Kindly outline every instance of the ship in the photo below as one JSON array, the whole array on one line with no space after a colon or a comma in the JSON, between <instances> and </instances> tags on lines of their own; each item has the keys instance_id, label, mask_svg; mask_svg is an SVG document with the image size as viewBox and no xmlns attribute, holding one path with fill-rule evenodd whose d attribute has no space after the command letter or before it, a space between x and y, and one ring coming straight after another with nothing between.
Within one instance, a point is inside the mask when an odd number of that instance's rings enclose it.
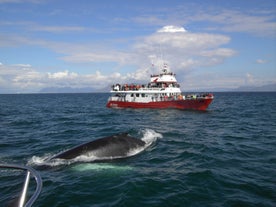
<instances>
[{"instance_id":1,"label":"ship","mask_svg":"<svg viewBox=\"0 0 276 207\"><path fill-rule=\"evenodd\" d=\"M183 94L180 88L180 84L177 82L175 74L171 72L167 65L168 64L164 64L160 74L150 76L150 82L147 84L118 84L112 85L110 93L111 95L108 100L106 107L111 108L142 108L161 109L165 109L169 108L185 110L196 110L205 111L214 99L214 95L211 93L189 94Z\"/></svg>"}]
</instances>

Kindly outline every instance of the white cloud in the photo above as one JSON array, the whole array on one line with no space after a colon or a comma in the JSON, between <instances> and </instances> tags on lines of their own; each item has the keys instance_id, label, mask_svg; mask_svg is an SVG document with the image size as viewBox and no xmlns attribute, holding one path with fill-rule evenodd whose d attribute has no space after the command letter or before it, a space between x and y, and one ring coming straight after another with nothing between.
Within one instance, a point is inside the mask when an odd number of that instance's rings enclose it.
<instances>
[{"instance_id":1,"label":"white cloud","mask_svg":"<svg viewBox=\"0 0 276 207\"><path fill-rule=\"evenodd\" d=\"M99 71L95 71L94 73L86 74L80 74L75 72L71 72L67 70L50 73L40 72L31 66L27 68L22 66L22 64L6 65L2 64L0 67L0 93L6 93L29 92L39 92L41 88L54 87L69 87L76 88L91 87L95 89L101 89L113 84L115 80L118 81L126 79L126 77L121 74L117 72L106 75L103 74Z\"/></svg>"},{"instance_id":2,"label":"white cloud","mask_svg":"<svg viewBox=\"0 0 276 207\"><path fill-rule=\"evenodd\" d=\"M191 73L186 75L184 79L184 84L180 85L183 87L183 91L194 91L192 90L202 91L211 90L215 88L227 89L232 89L245 83L243 77L235 76L223 76L220 74L218 74L211 72L206 71L199 74L197 74Z\"/></svg>"},{"instance_id":3,"label":"white cloud","mask_svg":"<svg viewBox=\"0 0 276 207\"><path fill-rule=\"evenodd\" d=\"M154 26L159 25L167 25L173 23L180 25L193 25L199 24L202 31L213 31L236 32L240 32L249 34L253 35L275 37L276 35L275 8L275 3L273 7L263 10L257 6L256 9L250 9L248 8L243 10L233 9L226 9L226 7L223 7L211 5L206 7L199 7L198 5L191 3L183 3L178 6L171 9L170 8L164 9L158 11L161 15L156 15L154 12L154 15L144 15L140 17L135 18L135 21L140 24L150 25Z\"/></svg>"},{"instance_id":4,"label":"white cloud","mask_svg":"<svg viewBox=\"0 0 276 207\"><path fill-rule=\"evenodd\" d=\"M1 78L0 84L0 88L6 89L8 93L9 92L18 92L22 91L29 92L33 90L33 88L35 88L43 86L43 82L45 77L40 73L34 70L33 68L23 66L26 64L5 65L4 64L0 66L0 80ZM0 92L4 92L2 91L0 90Z\"/></svg>"},{"instance_id":5,"label":"white cloud","mask_svg":"<svg viewBox=\"0 0 276 207\"><path fill-rule=\"evenodd\" d=\"M169 7L143 8L143 12L137 12L133 14L139 16L116 17L112 20L108 20L108 24L112 22L114 27L106 27L106 19L100 19L102 23L95 28L85 24L73 25L59 25L54 22L47 24L42 24L35 20L31 21L23 20L1 20L0 24L6 32L0 34L0 47L12 47L31 46L33 50L47 49L52 51L51 57L56 55L59 61L64 61L68 64L91 66L91 72L85 75L61 68L53 72L40 72L29 64L4 65L0 63L0 88L11 84L15 88L22 88L29 89L50 86L74 85L74 87L91 86L100 87L115 81L148 81L148 74L158 72L158 67L154 69L149 68L151 62L158 66L164 61L168 62L174 72L176 72L180 80L195 74L211 72L210 66L220 65L225 60L238 53L228 46L231 40L230 35L235 34L235 41L239 41L237 33L241 33L275 38L276 32L275 12L273 8L258 7L254 6L247 9L227 9L214 5L202 6L192 3L183 3ZM76 32L81 35L81 41L59 42L54 40L61 40L63 36L53 36L49 33L61 33L68 32L65 39L69 41L72 33L75 39ZM98 41L99 34L110 34L111 39L119 33L112 33L116 31L127 31L127 38L113 39L107 40L105 35L102 42ZM257 80L258 75L250 76L243 73L240 78L233 81L224 81L237 85L238 81L243 83ZM105 74L102 70L95 71L94 63L101 63L114 66L110 68L111 74ZM0 0L0 3L21 3L26 2L39 3L45 0ZM130 37L131 34L148 32L157 27L156 31L148 35L137 37ZM254 63L265 64L268 60L258 59ZM61 14L62 10L53 10L50 15L57 13ZM129 65L134 66L124 72ZM96 32L97 40L93 41ZM43 36L41 32L49 32ZM138 11L141 8L134 8ZM254 7L255 11L250 9ZM273 60L270 58L269 63Z\"/></svg>"},{"instance_id":6,"label":"white cloud","mask_svg":"<svg viewBox=\"0 0 276 207\"><path fill-rule=\"evenodd\" d=\"M221 63L224 59L234 55L235 51L229 48L221 47L221 46L230 43L230 37L225 35L206 33L197 33L189 32L182 27L170 25L169 26L165 26L150 35L138 38L131 48L127 48L125 50L117 50L109 45L102 45L90 43L81 44L73 43L66 43L49 41L36 39L29 39L25 37L11 36L2 36L2 43L0 40L0 46L15 45L24 45L39 46L44 48L48 48L64 56L58 57L66 62L83 63L110 62L117 63L121 66L126 65L136 65L139 69L151 63L152 59L149 59L149 56L154 55L160 56L164 55L165 59L171 63L173 68L180 69L181 64L182 66L196 67L204 65L209 65ZM185 64L186 59L193 60L194 64Z\"/></svg>"},{"instance_id":7,"label":"white cloud","mask_svg":"<svg viewBox=\"0 0 276 207\"><path fill-rule=\"evenodd\" d=\"M172 25L168 25L170 26L165 26L157 31L158 32L169 32L173 33L178 32L185 32L187 31L183 28L185 27L179 27Z\"/></svg>"},{"instance_id":8,"label":"white cloud","mask_svg":"<svg viewBox=\"0 0 276 207\"><path fill-rule=\"evenodd\" d=\"M253 85L255 81L254 80L254 76L252 74L248 73L246 73L245 80L245 85Z\"/></svg>"},{"instance_id":9,"label":"white cloud","mask_svg":"<svg viewBox=\"0 0 276 207\"><path fill-rule=\"evenodd\" d=\"M260 64L264 64L268 62L267 60L262 59L258 59L257 58L256 63Z\"/></svg>"},{"instance_id":10,"label":"white cloud","mask_svg":"<svg viewBox=\"0 0 276 207\"><path fill-rule=\"evenodd\" d=\"M229 58L237 53L233 49L222 47L221 46L226 44L230 42L230 37L225 35L205 33L198 33L188 32L187 30L180 32L160 32L167 28L166 31L169 30L166 25L165 27L150 35L140 39L134 46L134 51L139 57L140 62L144 58L144 62L150 58L153 62L157 61L159 65L160 61L154 55L164 56L163 59L170 64L174 71L184 73L188 72L192 68L204 66L211 66L219 64L223 62L225 58ZM173 25L168 27L173 31L177 31L180 29L174 29Z\"/></svg>"},{"instance_id":11,"label":"white cloud","mask_svg":"<svg viewBox=\"0 0 276 207\"><path fill-rule=\"evenodd\" d=\"M262 36L268 37L267 36L275 38L276 34L275 7L269 8L263 10L257 6L256 9L249 9L249 8L241 10L235 9L225 9L225 7L216 6L212 5L205 7L201 7L196 4L190 3L184 3L172 8L162 8L154 12L150 11L148 15L142 14L144 15L135 18L134 21L139 24L150 26L154 26L167 25L172 23L179 25L196 25L199 23L202 31L217 31L245 33L253 35ZM162 13L162 16L157 14Z\"/></svg>"},{"instance_id":12,"label":"white cloud","mask_svg":"<svg viewBox=\"0 0 276 207\"><path fill-rule=\"evenodd\" d=\"M232 10L228 10L224 9L219 12L218 13L216 9L215 12L207 12L201 11L197 12L189 18L191 22L205 22L213 23L215 24L209 27L210 30L214 30L230 32L238 32L249 33L254 35L263 36L268 36L275 37L276 33L276 24L274 14L269 12L264 12L260 10L256 11L247 11L246 13L242 13L238 11Z\"/></svg>"},{"instance_id":13,"label":"white cloud","mask_svg":"<svg viewBox=\"0 0 276 207\"><path fill-rule=\"evenodd\" d=\"M230 57L234 55L235 55L235 51L231 49L227 48L215 48L217 49L205 50L200 53L203 56L208 57L219 56L226 57Z\"/></svg>"},{"instance_id":14,"label":"white cloud","mask_svg":"<svg viewBox=\"0 0 276 207\"><path fill-rule=\"evenodd\" d=\"M216 65L222 63L224 59L235 55L235 51L224 46L230 41L230 37L224 35L205 33L196 33L190 32L181 27L172 26L170 25L162 28L150 35L139 38L132 46L124 51L120 51L113 48L90 44L78 44L70 43L48 42L44 40L38 40L25 38L7 37L12 45L13 39L17 40L19 44L26 44L49 48L63 55L59 58L67 62L80 63L103 63L110 62L117 63L117 69L113 68L114 73L108 74L102 74L100 70L93 73L84 75L66 70L61 70L50 73L48 72L41 73L37 71L29 64L2 65L2 68L8 68L7 72L3 77L13 86L23 90L39 89L44 87L55 86L88 87L103 88L115 82L135 81L140 82L148 81L150 74L159 72L160 68L148 68L152 62L158 67L165 61L170 65L173 71L177 73L180 77L192 72L196 68L201 68ZM119 71L121 67L132 65L136 67L136 71L129 71L125 74Z\"/></svg>"},{"instance_id":15,"label":"white cloud","mask_svg":"<svg viewBox=\"0 0 276 207\"><path fill-rule=\"evenodd\" d=\"M235 12L229 12L228 16L227 17L230 21L227 22L224 28L225 31L238 32L246 32L259 35L262 36L267 36L265 35L271 36L275 36L276 34L276 29L275 31L276 26L276 22L275 21L273 22L271 18L272 17L265 16L267 17L261 16L259 16L247 15L239 13L235 14ZM229 17L232 16L232 18ZM242 20L242 21L239 20L243 19Z\"/></svg>"},{"instance_id":16,"label":"white cloud","mask_svg":"<svg viewBox=\"0 0 276 207\"><path fill-rule=\"evenodd\" d=\"M32 25L34 26L30 27L30 30L36 31L49 32L57 33L64 32L80 32L85 30L85 28L84 27L72 26L44 26Z\"/></svg>"},{"instance_id":17,"label":"white cloud","mask_svg":"<svg viewBox=\"0 0 276 207\"><path fill-rule=\"evenodd\" d=\"M94 49L91 49L91 51L87 51L83 52L84 51L80 48L81 49L76 49L71 52L63 57L61 59L68 62L82 63L86 62L116 62L120 64L126 64L131 61L131 54L126 52L116 51L112 49L108 49L105 51L96 48L97 51L94 51ZM75 45L71 45L72 48Z\"/></svg>"},{"instance_id":18,"label":"white cloud","mask_svg":"<svg viewBox=\"0 0 276 207\"><path fill-rule=\"evenodd\" d=\"M32 66L29 64L14 64L13 66L25 68L30 68Z\"/></svg>"},{"instance_id":19,"label":"white cloud","mask_svg":"<svg viewBox=\"0 0 276 207\"><path fill-rule=\"evenodd\" d=\"M150 47L155 50L158 45L162 46L164 50L168 49L168 47L178 48L188 50L184 52L187 53L195 52L195 50L201 49L212 48L217 47L223 44L227 44L230 40L230 38L224 35L213 34L201 33L193 33L189 32L177 33L160 33L158 32L144 38L142 43L138 43L136 44L136 48L150 48Z\"/></svg>"},{"instance_id":20,"label":"white cloud","mask_svg":"<svg viewBox=\"0 0 276 207\"><path fill-rule=\"evenodd\" d=\"M54 73L48 73L48 78L51 79L73 79L79 76L77 75L79 74L72 72L70 72L67 70L63 71Z\"/></svg>"},{"instance_id":21,"label":"white cloud","mask_svg":"<svg viewBox=\"0 0 276 207\"><path fill-rule=\"evenodd\" d=\"M31 21L0 21L0 26L13 28L17 28L19 27L24 29L25 30L35 32L46 32L55 33L74 32L84 32L82 31L90 32L88 31L97 32L95 31L100 32L95 29L85 27L77 26L69 25L71 26L53 25L47 25L39 24L35 22Z\"/></svg>"}]
</instances>

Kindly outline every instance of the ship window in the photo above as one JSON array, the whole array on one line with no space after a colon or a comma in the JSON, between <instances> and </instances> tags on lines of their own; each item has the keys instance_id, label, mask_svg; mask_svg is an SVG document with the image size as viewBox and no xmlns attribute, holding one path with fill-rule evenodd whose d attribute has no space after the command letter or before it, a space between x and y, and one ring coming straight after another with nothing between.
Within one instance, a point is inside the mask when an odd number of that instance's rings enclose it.
<instances>
[{"instance_id":1,"label":"ship window","mask_svg":"<svg viewBox=\"0 0 276 207\"><path fill-rule=\"evenodd\" d=\"M146 94L142 93L142 97L145 97L145 95Z\"/></svg>"},{"instance_id":2,"label":"ship window","mask_svg":"<svg viewBox=\"0 0 276 207\"><path fill-rule=\"evenodd\" d=\"M137 92L136 97L139 97L140 94L139 95Z\"/></svg>"},{"instance_id":3,"label":"ship window","mask_svg":"<svg viewBox=\"0 0 276 207\"><path fill-rule=\"evenodd\" d=\"M131 97L134 97L134 94L131 94Z\"/></svg>"}]
</instances>

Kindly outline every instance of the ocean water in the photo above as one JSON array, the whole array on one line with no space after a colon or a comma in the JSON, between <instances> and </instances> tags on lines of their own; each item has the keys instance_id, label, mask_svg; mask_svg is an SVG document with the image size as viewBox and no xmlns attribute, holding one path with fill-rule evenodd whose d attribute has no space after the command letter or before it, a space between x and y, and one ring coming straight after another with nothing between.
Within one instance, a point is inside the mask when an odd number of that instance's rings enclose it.
<instances>
[{"instance_id":1,"label":"ocean water","mask_svg":"<svg viewBox=\"0 0 276 207\"><path fill-rule=\"evenodd\" d=\"M276 206L276 93L215 93L215 99L206 112L173 110L131 109L107 109L105 105L109 94L92 94L50 94L0 95L0 163L30 165L39 172L43 180L43 188L39 198L33 206L55 207L60 206L188 206ZM109 162L100 162L94 163L87 159L74 160L66 162L50 162L46 160L62 151L83 143L121 132L127 132L132 136L151 142L150 146L135 156ZM0 205L8 205L16 196L21 189L19 185L25 177L18 172L0 170Z\"/></svg>"}]
</instances>

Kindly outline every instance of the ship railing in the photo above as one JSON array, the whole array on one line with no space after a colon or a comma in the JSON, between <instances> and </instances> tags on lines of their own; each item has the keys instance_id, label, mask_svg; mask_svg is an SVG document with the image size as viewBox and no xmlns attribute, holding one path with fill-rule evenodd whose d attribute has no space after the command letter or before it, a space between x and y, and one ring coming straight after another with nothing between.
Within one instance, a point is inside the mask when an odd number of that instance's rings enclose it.
<instances>
[{"instance_id":1,"label":"ship railing","mask_svg":"<svg viewBox=\"0 0 276 207\"><path fill-rule=\"evenodd\" d=\"M0 164L0 169L9 169L25 171L26 173L26 175L23 186L20 196L18 200L18 207L31 207L35 201L36 201L39 196L42 189L42 180L40 174L37 172L32 168L28 166L13 165L7 164ZM29 185L31 176L33 176L36 182L36 188L34 192L31 197L27 200L28 190Z\"/></svg>"},{"instance_id":2,"label":"ship railing","mask_svg":"<svg viewBox=\"0 0 276 207\"><path fill-rule=\"evenodd\" d=\"M152 87L150 88L141 88L137 90L138 89L132 90L129 89L125 90L111 90L111 92L115 93L113 92L123 93L127 93L131 92L138 93L142 91L160 91L165 89L163 88Z\"/></svg>"},{"instance_id":3,"label":"ship railing","mask_svg":"<svg viewBox=\"0 0 276 207\"><path fill-rule=\"evenodd\" d=\"M114 93L141 93L141 92L145 93L160 92L166 91L166 89L169 90L173 89L178 90L180 90L179 87L166 87L160 88L156 87L153 87L149 88L141 88L138 90L112 90L109 92Z\"/></svg>"}]
</instances>

